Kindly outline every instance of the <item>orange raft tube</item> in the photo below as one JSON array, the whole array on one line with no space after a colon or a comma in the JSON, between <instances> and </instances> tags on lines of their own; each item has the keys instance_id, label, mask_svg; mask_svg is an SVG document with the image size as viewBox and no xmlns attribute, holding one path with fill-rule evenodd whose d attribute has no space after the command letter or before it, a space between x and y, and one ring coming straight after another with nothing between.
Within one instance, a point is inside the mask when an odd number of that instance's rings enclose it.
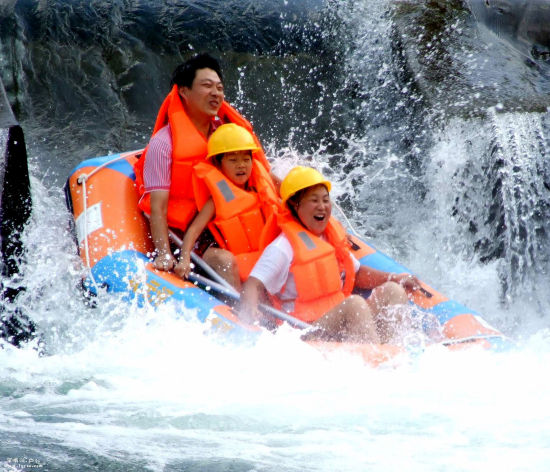
<instances>
[{"instance_id":1,"label":"orange raft tube","mask_svg":"<svg viewBox=\"0 0 550 472\"><path fill-rule=\"evenodd\" d=\"M147 302L154 305L169 301L174 302L175 309L181 313L195 310L200 321L209 325L213 330L230 336L255 335L261 330L242 323L230 307L207 291L170 273L155 270L150 262L149 256L153 250L148 223L137 206L138 198L133 165L141 154L142 150L85 160L71 172L65 188L68 206L74 217L76 237L81 258L90 271L85 281L86 288L92 293L97 293L98 288L103 287L108 291L121 293L141 306ZM512 344L502 333L488 325L479 314L460 304L447 298L426 284L422 284L422 289L410 294L411 302L424 312L432 313L441 325L444 338L443 344L452 349L475 345L497 349L506 349ZM367 363L375 365L388 360L403 352L403 348L394 345L350 344L315 342L315 346L329 354L336 349L356 353L362 356ZM406 273L411 272L358 237L352 237L354 254L361 264L389 272Z\"/></svg>"}]
</instances>

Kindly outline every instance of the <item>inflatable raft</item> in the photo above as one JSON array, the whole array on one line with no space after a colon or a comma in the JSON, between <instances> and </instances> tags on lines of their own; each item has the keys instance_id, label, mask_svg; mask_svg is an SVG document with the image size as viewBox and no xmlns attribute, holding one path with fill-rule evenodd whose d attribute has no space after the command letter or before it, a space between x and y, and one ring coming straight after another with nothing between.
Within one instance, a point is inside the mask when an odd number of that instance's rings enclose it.
<instances>
[{"instance_id":1,"label":"inflatable raft","mask_svg":"<svg viewBox=\"0 0 550 472\"><path fill-rule=\"evenodd\" d=\"M172 302L176 310L182 313L196 312L198 319L212 330L228 336L254 336L261 331L260 327L245 325L224 301L223 291L212 290L212 286L218 286L215 281L200 283L182 280L174 274L155 270L150 261L153 245L150 238L148 222L137 206L138 196L133 165L141 154L141 150L85 160L71 172L65 188L68 207L74 217L75 236L82 261L90 272L83 284L94 295L101 289L121 293L128 300L139 305ZM446 297L422 282L422 288L409 294L411 302L424 312L431 313L440 322L443 339L440 343L452 349L474 346L496 349L507 348L511 342L501 333L487 324L478 313ZM403 347L392 345L350 344L315 342L316 347L329 353L336 349L352 351L362 356L367 363L375 365L390 359L404 351ZM360 238L351 236L354 244L353 251L360 263L384 271L402 273L410 271Z\"/></svg>"}]
</instances>

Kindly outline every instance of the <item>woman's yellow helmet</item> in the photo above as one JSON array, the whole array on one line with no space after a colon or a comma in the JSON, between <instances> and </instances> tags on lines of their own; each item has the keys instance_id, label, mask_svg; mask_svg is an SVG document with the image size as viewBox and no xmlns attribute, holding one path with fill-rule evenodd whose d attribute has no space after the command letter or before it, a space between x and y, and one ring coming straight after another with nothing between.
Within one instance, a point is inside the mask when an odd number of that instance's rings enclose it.
<instances>
[{"instance_id":1,"label":"woman's yellow helmet","mask_svg":"<svg viewBox=\"0 0 550 472\"><path fill-rule=\"evenodd\" d=\"M285 204L288 199L299 191L306 188L320 184L326 185L328 191L330 192L331 188L331 183L319 172L313 168L301 166L297 166L290 170L289 172L282 182L280 188L280 192L283 205Z\"/></svg>"}]
</instances>

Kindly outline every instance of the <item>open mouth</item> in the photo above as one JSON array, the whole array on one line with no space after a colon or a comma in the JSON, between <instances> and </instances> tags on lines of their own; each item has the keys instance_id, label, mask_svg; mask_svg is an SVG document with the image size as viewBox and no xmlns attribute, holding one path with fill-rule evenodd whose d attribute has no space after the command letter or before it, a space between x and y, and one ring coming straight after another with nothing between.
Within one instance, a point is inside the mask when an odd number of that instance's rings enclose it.
<instances>
[{"instance_id":1,"label":"open mouth","mask_svg":"<svg viewBox=\"0 0 550 472\"><path fill-rule=\"evenodd\" d=\"M325 220L326 216L324 215L314 215L314 218L315 220L320 222Z\"/></svg>"}]
</instances>

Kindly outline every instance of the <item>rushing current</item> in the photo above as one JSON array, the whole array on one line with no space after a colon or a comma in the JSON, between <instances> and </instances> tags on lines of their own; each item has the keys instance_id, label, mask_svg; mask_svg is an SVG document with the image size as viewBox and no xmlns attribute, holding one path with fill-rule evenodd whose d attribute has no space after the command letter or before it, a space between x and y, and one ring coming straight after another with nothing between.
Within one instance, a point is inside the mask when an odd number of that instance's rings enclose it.
<instances>
[{"instance_id":1,"label":"rushing current","mask_svg":"<svg viewBox=\"0 0 550 472\"><path fill-rule=\"evenodd\" d=\"M550 463L550 361L549 264L550 170L549 67L544 57L528 57L514 43L478 21L464 1L203 0L119 0L115 1L19 0L0 4L0 74L27 140L33 202L32 218L24 233L26 255L16 279L4 282L25 285L15 304L37 324L43 345L33 342L18 349L4 343L0 349L0 471L206 471L210 472L395 471L547 471ZM112 295L101 294L93 304L82 294L81 281L86 272L76 251L62 188L71 169L84 158L141 148L147 143L173 68L195 51L209 51L222 59L228 100L252 121L278 174L297 164L315 165L333 181L333 196L353 228L447 296L472 308L518 343L516 348L502 354L474 349L455 352L437 348L375 369L344 353L327 359L301 342L291 327L261 337L255 345L236 344L206 333L200 323L176 317L170 304L157 308L131 306Z\"/></svg>"}]
</instances>

